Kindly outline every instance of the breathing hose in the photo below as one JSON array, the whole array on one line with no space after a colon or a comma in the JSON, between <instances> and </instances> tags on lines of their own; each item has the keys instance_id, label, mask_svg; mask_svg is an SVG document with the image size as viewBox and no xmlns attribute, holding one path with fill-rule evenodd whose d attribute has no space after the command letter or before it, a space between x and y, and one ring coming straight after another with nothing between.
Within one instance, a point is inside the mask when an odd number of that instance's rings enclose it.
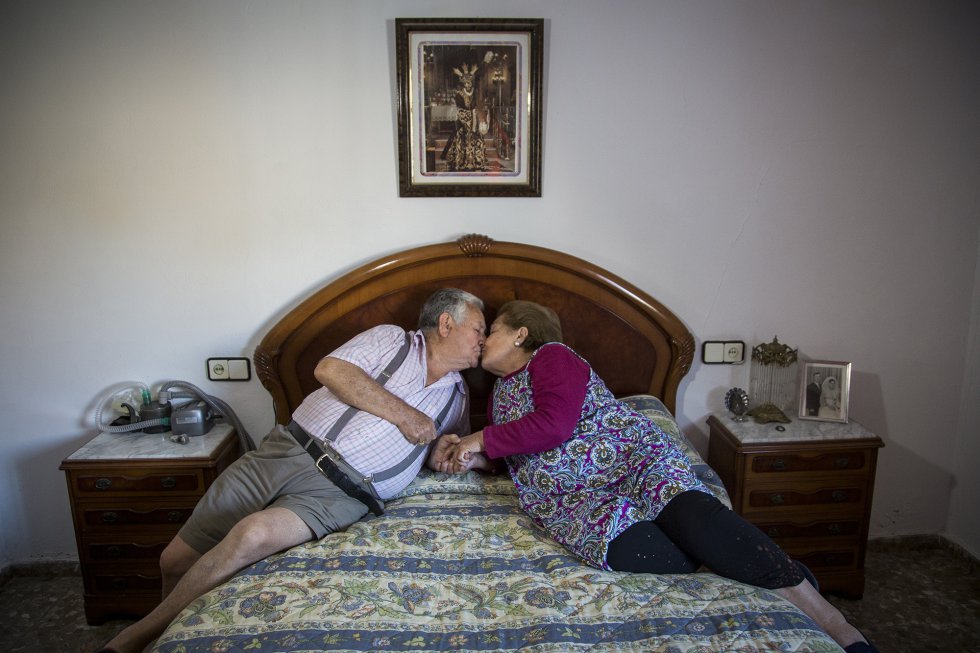
<instances>
[{"instance_id":1,"label":"breathing hose","mask_svg":"<svg viewBox=\"0 0 980 653\"><path fill-rule=\"evenodd\" d=\"M170 403L171 399L185 398L200 399L210 406L217 414L226 418L232 425L238 434L243 451L256 450L252 439L235 413L229 405L219 398L207 394L199 388L186 381L172 380L162 383L157 400L162 404ZM172 393L171 388L181 388L192 391L190 393Z\"/></svg>"},{"instance_id":2,"label":"breathing hose","mask_svg":"<svg viewBox=\"0 0 980 653\"><path fill-rule=\"evenodd\" d=\"M97 408L95 418L96 426L103 432L118 433L155 429L160 432L170 429L170 412L172 400L185 398L202 400L218 415L228 420L237 432L243 451L253 451L255 447L252 439L231 407L221 399L207 394L192 384L184 381L170 380L162 384L156 402L151 401L150 389L146 384L138 382L125 383L125 387L110 394ZM141 413L150 412L165 416L126 424L113 424L103 422L103 416L106 406L119 397L122 405L129 410L132 418ZM189 392L173 392L174 387L191 391ZM120 397L124 393L129 393L129 397Z\"/></svg>"},{"instance_id":3,"label":"breathing hose","mask_svg":"<svg viewBox=\"0 0 980 653\"><path fill-rule=\"evenodd\" d=\"M103 415L106 405L127 391L131 395L123 400L122 404L129 409L131 415L137 415L141 407L150 405L150 391L147 385L139 382L130 382L125 384L125 388L116 391L111 394L98 406L95 417L96 425L101 431L116 433L135 431L156 426L164 426L169 427L169 417L149 419L133 423L115 425L103 422ZM139 397L132 397L134 388L139 390Z\"/></svg>"}]
</instances>

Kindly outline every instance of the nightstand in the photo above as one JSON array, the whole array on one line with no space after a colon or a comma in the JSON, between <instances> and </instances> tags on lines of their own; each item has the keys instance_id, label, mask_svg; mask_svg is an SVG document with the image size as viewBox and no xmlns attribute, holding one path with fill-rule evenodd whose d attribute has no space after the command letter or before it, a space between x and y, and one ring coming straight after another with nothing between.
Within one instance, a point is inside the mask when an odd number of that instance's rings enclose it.
<instances>
[{"instance_id":1,"label":"nightstand","mask_svg":"<svg viewBox=\"0 0 980 653\"><path fill-rule=\"evenodd\" d=\"M204 436L190 437L187 445L170 441L170 432L156 434L134 433L101 433L64 460L60 467L66 474L85 593L84 600L86 618L90 624L101 623L111 616L144 616L161 601L160 554L189 516L197 502L217 476L240 455L240 446L235 430L230 425L218 423Z\"/></svg>"},{"instance_id":2,"label":"nightstand","mask_svg":"<svg viewBox=\"0 0 980 653\"><path fill-rule=\"evenodd\" d=\"M795 419L789 424L758 424L753 421L736 422L728 415L716 414L707 418L710 432L708 463L719 475L731 497L733 509L766 533L790 555L809 566L819 581L821 592L832 592L855 598L862 597L864 586L864 562L875 478L877 451L884 444L876 435L854 421L846 424Z\"/></svg>"}]
</instances>

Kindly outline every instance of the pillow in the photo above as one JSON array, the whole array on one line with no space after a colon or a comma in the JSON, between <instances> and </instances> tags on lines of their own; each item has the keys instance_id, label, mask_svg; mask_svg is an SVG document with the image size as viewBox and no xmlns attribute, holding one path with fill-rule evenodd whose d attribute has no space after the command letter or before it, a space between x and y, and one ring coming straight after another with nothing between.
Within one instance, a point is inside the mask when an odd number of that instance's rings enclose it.
<instances>
[{"instance_id":1,"label":"pillow","mask_svg":"<svg viewBox=\"0 0 980 653\"><path fill-rule=\"evenodd\" d=\"M434 471L424 466L414 480L404 489L391 499L434 493L490 494L505 495L517 495L516 487L508 474L492 475L476 471L470 471L463 474L450 474ZM681 434L674 418L659 399L650 395L635 395L621 399L624 403L653 421L674 440L676 444L690 458L696 476L727 506L731 507L730 500L717 474L707 465L687 438Z\"/></svg>"},{"instance_id":2,"label":"pillow","mask_svg":"<svg viewBox=\"0 0 980 653\"><path fill-rule=\"evenodd\" d=\"M414 480L392 499L431 493L495 494L508 495L517 495L516 487L507 473L493 475L471 470L462 474L450 474L434 471L424 466Z\"/></svg>"},{"instance_id":3,"label":"pillow","mask_svg":"<svg viewBox=\"0 0 980 653\"><path fill-rule=\"evenodd\" d=\"M649 418L674 440L675 444L687 455L692 464L692 468L698 478L722 503L731 509L731 502L726 490L717 473L708 466L692 443L681 433L674 418L670 412L659 399L650 395L635 395L620 399L625 403L638 412Z\"/></svg>"}]
</instances>

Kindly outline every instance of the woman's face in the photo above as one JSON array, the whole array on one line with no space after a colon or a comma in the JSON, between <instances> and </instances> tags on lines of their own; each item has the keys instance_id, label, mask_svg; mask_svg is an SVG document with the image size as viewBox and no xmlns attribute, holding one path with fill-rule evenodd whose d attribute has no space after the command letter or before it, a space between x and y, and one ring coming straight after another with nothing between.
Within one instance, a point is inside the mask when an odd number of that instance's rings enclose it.
<instances>
[{"instance_id":1,"label":"woman's face","mask_svg":"<svg viewBox=\"0 0 980 653\"><path fill-rule=\"evenodd\" d=\"M514 329L505 324L499 316L491 325L490 332L485 341L481 365L486 370L497 376L504 376L518 370L527 362L528 354L521 346L515 346L515 342L523 342L527 332L525 328Z\"/></svg>"}]
</instances>

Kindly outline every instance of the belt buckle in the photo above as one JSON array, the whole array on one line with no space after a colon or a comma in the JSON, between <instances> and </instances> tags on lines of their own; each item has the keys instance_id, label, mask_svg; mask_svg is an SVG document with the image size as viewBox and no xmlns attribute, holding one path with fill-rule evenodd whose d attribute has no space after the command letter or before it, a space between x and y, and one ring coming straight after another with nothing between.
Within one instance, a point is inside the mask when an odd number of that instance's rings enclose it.
<instances>
[{"instance_id":1,"label":"belt buckle","mask_svg":"<svg viewBox=\"0 0 980 653\"><path fill-rule=\"evenodd\" d=\"M340 453L335 450L329 443L324 442L322 448L323 454L316 460L315 465L322 473L321 462L324 458L328 459L336 465L344 461ZM356 472L351 466L347 465L348 469L357 474L360 478L361 482L369 484L373 483L373 475L367 476ZM343 474L345 473L342 469L338 470Z\"/></svg>"},{"instance_id":2,"label":"belt buckle","mask_svg":"<svg viewBox=\"0 0 980 653\"><path fill-rule=\"evenodd\" d=\"M323 452L321 458L327 458L335 463L339 462L342 458L340 454L333 448L329 442L323 442L321 447Z\"/></svg>"},{"instance_id":3,"label":"belt buckle","mask_svg":"<svg viewBox=\"0 0 980 653\"><path fill-rule=\"evenodd\" d=\"M324 454L315 460L315 466L321 473L325 473L321 465L322 461L326 458L328 458L328 454Z\"/></svg>"}]
</instances>

